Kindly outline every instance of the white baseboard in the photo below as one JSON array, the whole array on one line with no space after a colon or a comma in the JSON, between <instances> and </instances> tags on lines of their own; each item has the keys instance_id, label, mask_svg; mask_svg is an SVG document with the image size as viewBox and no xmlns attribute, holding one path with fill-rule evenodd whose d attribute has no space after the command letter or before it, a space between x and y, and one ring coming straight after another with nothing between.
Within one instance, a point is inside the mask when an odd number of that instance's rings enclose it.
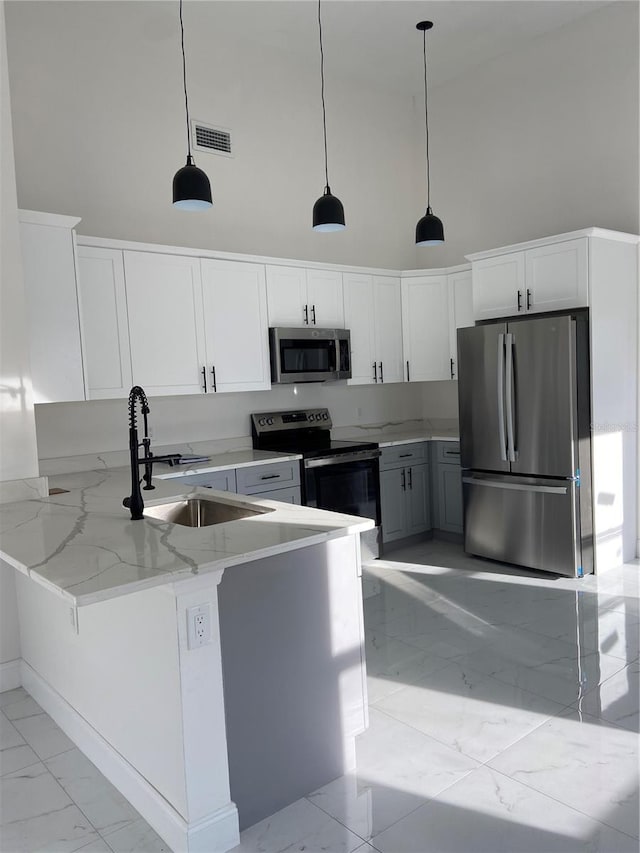
<instances>
[{"instance_id":1,"label":"white baseboard","mask_svg":"<svg viewBox=\"0 0 640 853\"><path fill-rule=\"evenodd\" d=\"M239 843L238 816L236 805L232 802L190 825L151 784L125 759L61 696L25 662L21 660L20 675L24 687L78 747L137 810L175 853L226 853Z\"/></svg>"},{"instance_id":2,"label":"white baseboard","mask_svg":"<svg viewBox=\"0 0 640 853\"><path fill-rule=\"evenodd\" d=\"M0 692L4 692L22 686L21 673L21 659L17 659L0 664Z\"/></svg>"}]
</instances>

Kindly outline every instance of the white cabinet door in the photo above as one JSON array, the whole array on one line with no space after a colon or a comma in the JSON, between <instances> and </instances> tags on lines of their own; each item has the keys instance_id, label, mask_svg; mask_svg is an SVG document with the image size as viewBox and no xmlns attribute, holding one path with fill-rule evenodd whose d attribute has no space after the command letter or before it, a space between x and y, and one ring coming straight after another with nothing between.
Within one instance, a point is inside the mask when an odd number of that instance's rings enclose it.
<instances>
[{"instance_id":1,"label":"white cabinet door","mask_svg":"<svg viewBox=\"0 0 640 853\"><path fill-rule=\"evenodd\" d=\"M451 274L447 276L449 296L449 325L450 347L450 371L452 379L457 379L457 329L474 326L473 309L472 280L471 270Z\"/></svg>"},{"instance_id":2,"label":"white cabinet door","mask_svg":"<svg viewBox=\"0 0 640 853\"><path fill-rule=\"evenodd\" d=\"M378 377L377 364L374 371L374 364L377 356L374 346L374 310L372 277L364 274L344 274L344 308L346 328L350 329L351 337L351 362L352 378L347 380L348 384L370 384L375 382Z\"/></svg>"},{"instance_id":3,"label":"white cabinet door","mask_svg":"<svg viewBox=\"0 0 640 853\"><path fill-rule=\"evenodd\" d=\"M373 293L375 328L375 353L378 364L378 379L385 383L402 382L404 378L403 361L401 292L400 279L395 277L373 276Z\"/></svg>"},{"instance_id":4,"label":"white cabinet door","mask_svg":"<svg viewBox=\"0 0 640 853\"><path fill-rule=\"evenodd\" d=\"M447 277L443 275L409 278L402 280L402 299L404 364L410 381L421 381L444 380L450 378L449 316L447 284Z\"/></svg>"},{"instance_id":5,"label":"white cabinet door","mask_svg":"<svg viewBox=\"0 0 640 853\"><path fill-rule=\"evenodd\" d=\"M525 261L524 252L514 252L502 256L478 260L472 263L473 310L475 319L479 320L516 315L525 311Z\"/></svg>"},{"instance_id":6,"label":"white cabinet door","mask_svg":"<svg viewBox=\"0 0 640 853\"><path fill-rule=\"evenodd\" d=\"M205 367L203 315L199 259L158 253L125 251L124 256L133 382L142 386L149 396L158 395L198 394L204 391L202 371Z\"/></svg>"},{"instance_id":7,"label":"white cabinet door","mask_svg":"<svg viewBox=\"0 0 640 853\"><path fill-rule=\"evenodd\" d=\"M568 309L588 305L588 239L584 238L568 241L526 251L526 307L531 312L537 312Z\"/></svg>"},{"instance_id":8,"label":"white cabinet door","mask_svg":"<svg viewBox=\"0 0 640 853\"><path fill-rule=\"evenodd\" d=\"M309 314L309 324L324 328L344 328L343 293L342 273L330 270L307 269L307 296L306 300Z\"/></svg>"},{"instance_id":9,"label":"white cabinet door","mask_svg":"<svg viewBox=\"0 0 640 853\"><path fill-rule=\"evenodd\" d=\"M72 228L20 221L20 233L28 323L34 403L76 401L85 400L85 394L74 251L74 236Z\"/></svg>"},{"instance_id":10,"label":"white cabinet door","mask_svg":"<svg viewBox=\"0 0 640 853\"><path fill-rule=\"evenodd\" d=\"M306 270L302 268L267 265L266 270L268 313L269 326L280 326L297 328L307 324L308 319Z\"/></svg>"},{"instance_id":11,"label":"white cabinet door","mask_svg":"<svg viewBox=\"0 0 640 853\"><path fill-rule=\"evenodd\" d=\"M264 268L258 264L210 259L201 259L202 291L204 314L207 390L221 392L270 390L270 376L266 288Z\"/></svg>"},{"instance_id":12,"label":"white cabinet door","mask_svg":"<svg viewBox=\"0 0 640 853\"><path fill-rule=\"evenodd\" d=\"M128 396L132 383L132 375L123 260L122 251L80 246L77 250L79 300L83 341L85 374L88 399L124 398Z\"/></svg>"},{"instance_id":13,"label":"white cabinet door","mask_svg":"<svg viewBox=\"0 0 640 853\"><path fill-rule=\"evenodd\" d=\"M406 502L407 506L406 531L407 536L414 535L425 531L431 528L430 511L428 465L409 466L406 470Z\"/></svg>"}]
</instances>

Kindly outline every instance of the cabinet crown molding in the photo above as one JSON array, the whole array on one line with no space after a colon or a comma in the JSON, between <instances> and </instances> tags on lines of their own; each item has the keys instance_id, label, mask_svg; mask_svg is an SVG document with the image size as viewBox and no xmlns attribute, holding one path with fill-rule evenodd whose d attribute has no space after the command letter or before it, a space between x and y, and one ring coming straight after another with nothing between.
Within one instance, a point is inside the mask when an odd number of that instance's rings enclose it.
<instances>
[{"instance_id":1,"label":"cabinet crown molding","mask_svg":"<svg viewBox=\"0 0 640 853\"><path fill-rule=\"evenodd\" d=\"M586 237L593 237L635 244L640 244L640 235L595 227L579 230L509 245L471 254L464 256L468 261L472 262L497 256L555 244Z\"/></svg>"},{"instance_id":2,"label":"cabinet crown molding","mask_svg":"<svg viewBox=\"0 0 640 853\"><path fill-rule=\"evenodd\" d=\"M82 218L58 214L22 209L18 209L18 218L20 223L42 225L72 229L80 222Z\"/></svg>"}]
</instances>

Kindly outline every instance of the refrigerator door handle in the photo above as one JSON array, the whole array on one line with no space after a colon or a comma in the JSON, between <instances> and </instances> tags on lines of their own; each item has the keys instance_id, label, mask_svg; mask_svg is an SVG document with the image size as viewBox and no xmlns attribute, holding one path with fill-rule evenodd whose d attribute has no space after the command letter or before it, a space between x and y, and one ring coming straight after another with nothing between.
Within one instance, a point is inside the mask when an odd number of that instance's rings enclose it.
<instances>
[{"instance_id":1,"label":"refrigerator door handle","mask_svg":"<svg viewBox=\"0 0 640 853\"><path fill-rule=\"evenodd\" d=\"M508 462L516 462L517 456L515 444L514 409L514 368L513 345L513 333L506 333L505 337L506 345L506 397L507 419L507 444Z\"/></svg>"},{"instance_id":2,"label":"refrigerator door handle","mask_svg":"<svg viewBox=\"0 0 640 853\"><path fill-rule=\"evenodd\" d=\"M504 344L505 334L501 332L498 336L497 382L497 397L500 456L502 461L508 461L505 428L504 386L505 382L505 346Z\"/></svg>"},{"instance_id":3,"label":"refrigerator door handle","mask_svg":"<svg viewBox=\"0 0 640 853\"><path fill-rule=\"evenodd\" d=\"M532 485L507 482L500 480L493 480L470 477L463 477L461 481L465 484L516 491L566 495L568 491L569 486Z\"/></svg>"}]
</instances>

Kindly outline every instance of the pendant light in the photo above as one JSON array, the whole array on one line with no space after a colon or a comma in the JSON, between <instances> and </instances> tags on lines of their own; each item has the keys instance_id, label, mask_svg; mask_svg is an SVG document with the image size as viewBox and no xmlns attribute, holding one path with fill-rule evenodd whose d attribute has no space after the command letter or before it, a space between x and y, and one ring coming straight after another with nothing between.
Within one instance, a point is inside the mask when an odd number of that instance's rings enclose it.
<instances>
[{"instance_id":1,"label":"pendant light","mask_svg":"<svg viewBox=\"0 0 640 853\"><path fill-rule=\"evenodd\" d=\"M344 208L339 199L332 195L329 184L328 173L326 117L324 89L324 60L322 36L321 9L321 0L318 0L318 17L321 69L321 85L324 143L325 177L325 187L324 194L315 203L313 209L313 231L330 232L344 230L345 226Z\"/></svg>"},{"instance_id":2,"label":"pendant light","mask_svg":"<svg viewBox=\"0 0 640 853\"><path fill-rule=\"evenodd\" d=\"M186 66L184 42L183 11L183 0L179 0L179 7L183 72L183 81L185 100L188 151L186 165L177 171L173 179L173 206L182 210L193 211L206 209L212 207L212 197L210 183L208 178L204 171L196 167L191 152L191 144L189 114L186 78Z\"/></svg>"},{"instance_id":3,"label":"pendant light","mask_svg":"<svg viewBox=\"0 0 640 853\"><path fill-rule=\"evenodd\" d=\"M433 23L429 21L422 21L417 24L417 29L423 32L424 87L425 99L426 152L427 202L426 214L418 222L416 228L416 246L423 246L437 245L444 242L444 230L442 221L433 214L430 204L429 144L428 114L427 101L427 74L426 51L426 31L433 27Z\"/></svg>"}]
</instances>

